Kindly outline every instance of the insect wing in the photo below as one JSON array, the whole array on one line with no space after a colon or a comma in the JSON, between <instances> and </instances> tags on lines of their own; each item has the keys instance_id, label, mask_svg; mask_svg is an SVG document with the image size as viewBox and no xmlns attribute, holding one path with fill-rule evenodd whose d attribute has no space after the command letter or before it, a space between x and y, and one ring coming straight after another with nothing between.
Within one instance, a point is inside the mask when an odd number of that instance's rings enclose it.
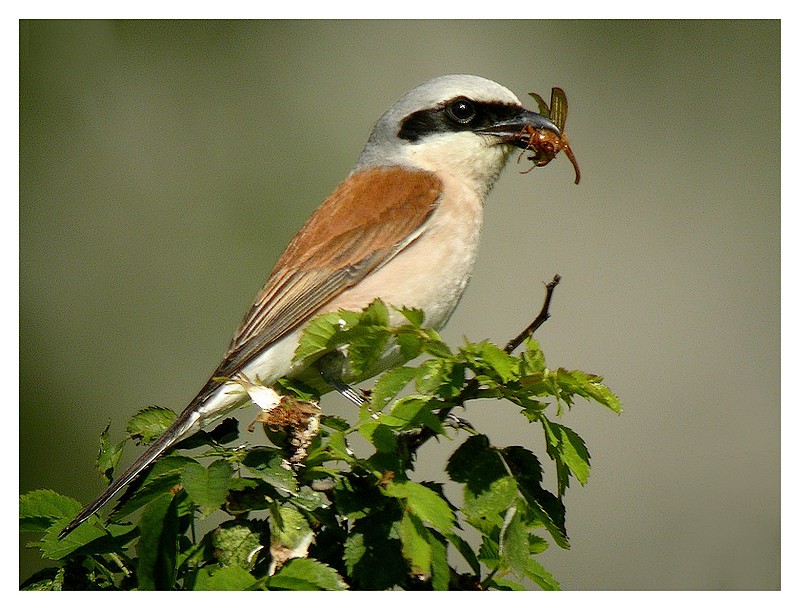
<instances>
[{"instance_id":1,"label":"insect wing","mask_svg":"<svg viewBox=\"0 0 800 610\"><path fill-rule=\"evenodd\" d=\"M530 91L529 95L533 97L537 103L538 107L539 114L549 119L550 119L550 109L545 101L539 94Z\"/></svg>"},{"instance_id":2,"label":"insect wing","mask_svg":"<svg viewBox=\"0 0 800 610\"><path fill-rule=\"evenodd\" d=\"M554 87L551 93L550 116L551 121L558 127L559 131L563 132L568 110L566 94L561 88Z\"/></svg>"}]
</instances>

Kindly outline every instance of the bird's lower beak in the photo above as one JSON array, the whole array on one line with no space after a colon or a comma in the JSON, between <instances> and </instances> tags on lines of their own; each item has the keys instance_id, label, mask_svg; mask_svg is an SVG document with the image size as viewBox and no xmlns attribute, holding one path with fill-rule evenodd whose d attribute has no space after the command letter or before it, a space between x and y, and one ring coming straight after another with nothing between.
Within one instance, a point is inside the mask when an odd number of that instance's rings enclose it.
<instances>
[{"instance_id":1,"label":"bird's lower beak","mask_svg":"<svg viewBox=\"0 0 800 610\"><path fill-rule=\"evenodd\" d=\"M530 146L530 134L534 131L539 132L543 130L550 131L556 136L561 136L561 132L555 124L546 117L528 110L523 110L516 116L481 129L477 130L477 133L499 137L502 143L511 144L524 149Z\"/></svg>"}]
</instances>

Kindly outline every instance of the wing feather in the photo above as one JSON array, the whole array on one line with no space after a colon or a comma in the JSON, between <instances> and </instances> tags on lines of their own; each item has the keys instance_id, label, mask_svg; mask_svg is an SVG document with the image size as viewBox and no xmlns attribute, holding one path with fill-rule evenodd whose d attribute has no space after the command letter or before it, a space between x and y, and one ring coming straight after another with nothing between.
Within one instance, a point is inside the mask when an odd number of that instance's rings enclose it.
<instances>
[{"instance_id":1,"label":"wing feather","mask_svg":"<svg viewBox=\"0 0 800 610\"><path fill-rule=\"evenodd\" d=\"M398 167L385 167L364 170L354 173L329 196L295 236L277 263L236 333L226 357L214 376L230 377L266 347L310 318L338 295L387 262L417 237L436 207L442 191L442 183L433 173Z\"/></svg>"}]
</instances>

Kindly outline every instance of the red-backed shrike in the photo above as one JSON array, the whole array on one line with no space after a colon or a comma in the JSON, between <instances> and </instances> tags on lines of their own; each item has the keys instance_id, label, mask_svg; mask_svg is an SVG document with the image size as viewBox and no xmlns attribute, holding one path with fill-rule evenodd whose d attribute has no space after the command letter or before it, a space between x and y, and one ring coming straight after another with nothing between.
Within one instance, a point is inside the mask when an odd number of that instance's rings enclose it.
<instances>
[{"instance_id":1,"label":"red-backed shrike","mask_svg":"<svg viewBox=\"0 0 800 610\"><path fill-rule=\"evenodd\" d=\"M206 384L167 431L64 529L62 536L81 524L178 440L216 420L244 402L241 384L230 380L242 375L269 385L284 376L303 378L319 387L347 392L352 382L342 358L325 362L293 364L292 358L304 325L316 314L342 309L359 311L377 298L396 307L420 308L425 314L425 325L438 329L448 321L468 282L475 259L483 217L483 203L515 145L524 148L528 140L524 130L560 135L559 130L547 117L525 110L513 92L490 80L471 75L449 75L433 79L409 91L377 121L353 171L318 208L287 246L237 331L223 361ZM398 362L398 350L389 348L372 374Z\"/></svg>"}]
</instances>

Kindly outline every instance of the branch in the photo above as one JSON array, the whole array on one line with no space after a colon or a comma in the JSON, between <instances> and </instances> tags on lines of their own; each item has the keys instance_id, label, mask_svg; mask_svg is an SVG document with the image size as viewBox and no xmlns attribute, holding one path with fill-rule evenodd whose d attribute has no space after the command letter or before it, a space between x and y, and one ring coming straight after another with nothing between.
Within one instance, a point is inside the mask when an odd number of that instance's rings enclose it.
<instances>
[{"instance_id":1,"label":"branch","mask_svg":"<svg viewBox=\"0 0 800 610\"><path fill-rule=\"evenodd\" d=\"M542 326L545 321L550 317L549 309L552 296L555 288L559 283L561 279L560 275L556 274L551 281L546 286L546 295L541 309L539 313L529 326L527 327L519 334L515 338L508 342L504 349L509 354L513 352L525 339L530 338L537 329Z\"/></svg>"}]
</instances>

